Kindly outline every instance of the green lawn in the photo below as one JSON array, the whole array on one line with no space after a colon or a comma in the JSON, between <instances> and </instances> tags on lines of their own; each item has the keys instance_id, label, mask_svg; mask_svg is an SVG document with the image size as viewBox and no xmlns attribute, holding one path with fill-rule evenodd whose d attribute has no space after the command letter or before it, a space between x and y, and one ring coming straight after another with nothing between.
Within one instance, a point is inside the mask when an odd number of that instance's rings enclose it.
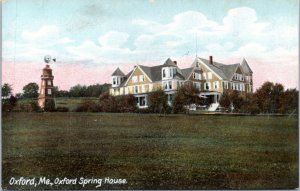
<instances>
[{"instance_id":1,"label":"green lawn","mask_svg":"<svg viewBox=\"0 0 300 191\"><path fill-rule=\"evenodd\" d=\"M3 180L2 185L4 189L82 189L81 185L41 186L37 187L23 186L10 186L8 183L11 177L36 177L45 176L51 179L69 177L102 178L106 177L127 179L127 185L103 185L99 189L231 189L294 188L298 187L298 119L294 117L230 116L198 115L171 115L163 116L147 114L117 114L95 113L16 113L4 113L2 119L2 134ZM83 189L96 189L94 185L88 185Z\"/></svg>"}]
</instances>

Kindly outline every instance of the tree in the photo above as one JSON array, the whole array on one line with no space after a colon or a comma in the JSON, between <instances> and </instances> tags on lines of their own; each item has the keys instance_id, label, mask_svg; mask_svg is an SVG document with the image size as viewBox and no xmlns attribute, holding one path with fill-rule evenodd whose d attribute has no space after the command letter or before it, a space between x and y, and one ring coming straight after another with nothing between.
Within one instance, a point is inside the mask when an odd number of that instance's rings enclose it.
<instances>
[{"instance_id":1,"label":"tree","mask_svg":"<svg viewBox=\"0 0 300 191\"><path fill-rule=\"evenodd\" d=\"M86 86L82 86L78 84L78 85L71 87L69 93L70 91L70 96L73 97L85 97L86 93L85 93L87 88Z\"/></svg>"},{"instance_id":2,"label":"tree","mask_svg":"<svg viewBox=\"0 0 300 191\"><path fill-rule=\"evenodd\" d=\"M78 85L71 87L69 92L69 96L74 97L98 97L102 94L106 92L108 92L110 85L105 83L106 84L98 84L86 86L84 84L83 86L78 84Z\"/></svg>"},{"instance_id":3,"label":"tree","mask_svg":"<svg viewBox=\"0 0 300 191\"><path fill-rule=\"evenodd\" d=\"M242 107L244 104L244 100L242 96L241 96L237 90L233 90L235 91L230 92L229 96L235 112L240 112Z\"/></svg>"},{"instance_id":4,"label":"tree","mask_svg":"<svg viewBox=\"0 0 300 191\"><path fill-rule=\"evenodd\" d=\"M65 90L59 90L58 86L54 86L53 89L53 90L55 97L69 97L69 92Z\"/></svg>"},{"instance_id":5,"label":"tree","mask_svg":"<svg viewBox=\"0 0 300 191\"><path fill-rule=\"evenodd\" d=\"M2 98L3 98L7 97L11 95L12 89L11 85L7 84L9 83L4 83L4 85L2 85L2 89L1 94L2 92Z\"/></svg>"},{"instance_id":6,"label":"tree","mask_svg":"<svg viewBox=\"0 0 300 191\"><path fill-rule=\"evenodd\" d=\"M255 114L259 113L260 110L259 109L257 102L257 100L256 95L255 97L253 93L247 93L243 102L243 104L241 108L241 111L245 113Z\"/></svg>"},{"instance_id":7,"label":"tree","mask_svg":"<svg viewBox=\"0 0 300 191\"><path fill-rule=\"evenodd\" d=\"M167 101L167 96L163 90L159 89L149 94L149 107L150 111L154 112L155 113L166 113L167 111L168 106Z\"/></svg>"},{"instance_id":8,"label":"tree","mask_svg":"<svg viewBox=\"0 0 300 191\"><path fill-rule=\"evenodd\" d=\"M298 100L299 92L295 89L288 89L280 96L279 100L279 104L278 111L280 113L298 113L299 108L298 107Z\"/></svg>"},{"instance_id":9,"label":"tree","mask_svg":"<svg viewBox=\"0 0 300 191\"><path fill-rule=\"evenodd\" d=\"M280 102L279 104L280 98L284 92L284 88L282 84L276 83L274 86L274 83L270 82L266 82L255 92L255 97L256 95L257 99L258 106L261 112L266 113L277 113L280 106Z\"/></svg>"},{"instance_id":10,"label":"tree","mask_svg":"<svg viewBox=\"0 0 300 191\"><path fill-rule=\"evenodd\" d=\"M226 108L230 108L231 102L230 95L229 97L229 93L227 90L226 93L225 91L221 97L219 102L222 107Z\"/></svg>"},{"instance_id":11,"label":"tree","mask_svg":"<svg viewBox=\"0 0 300 191\"><path fill-rule=\"evenodd\" d=\"M175 96L173 103L173 112L175 113L182 112L185 110L187 114L189 111L189 109L192 104L204 104L205 102L205 100L199 96L200 92L200 90L195 87L192 83L187 83L185 84L179 88Z\"/></svg>"},{"instance_id":12,"label":"tree","mask_svg":"<svg viewBox=\"0 0 300 191\"><path fill-rule=\"evenodd\" d=\"M34 82L30 83L24 86L23 89L23 97L28 98L37 98L39 94L38 93L39 87L37 83L32 83Z\"/></svg>"},{"instance_id":13,"label":"tree","mask_svg":"<svg viewBox=\"0 0 300 191\"><path fill-rule=\"evenodd\" d=\"M244 104L245 106L245 101L244 99L237 90L232 90L234 91L228 91L223 94L220 100L220 104L221 106L226 108L230 110L232 106L234 110L234 112L239 112L243 111L244 108L245 110Z\"/></svg>"}]
</instances>

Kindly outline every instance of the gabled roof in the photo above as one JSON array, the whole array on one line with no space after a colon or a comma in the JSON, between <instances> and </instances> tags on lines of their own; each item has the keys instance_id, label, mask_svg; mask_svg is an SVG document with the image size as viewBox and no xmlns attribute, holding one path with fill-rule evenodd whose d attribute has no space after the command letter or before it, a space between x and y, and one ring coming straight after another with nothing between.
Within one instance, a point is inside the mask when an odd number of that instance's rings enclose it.
<instances>
[{"instance_id":1,"label":"gabled roof","mask_svg":"<svg viewBox=\"0 0 300 191\"><path fill-rule=\"evenodd\" d=\"M125 76L125 75L119 68L119 67L113 72L112 76Z\"/></svg>"},{"instance_id":2,"label":"gabled roof","mask_svg":"<svg viewBox=\"0 0 300 191\"><path fill-rule=\"evenodd\" d=\"M223 79L228 79L227 75L225 74L224 73L222 69L221 70L220 65L222 65L226 66L226 65L219 63L213 61L213 64L210 64L210 61L202 58L199 58L199 60L200 60L210 69L218 75Z\"/></svg>"},{"instance_id":3,"label":"gabled roof","mask_svg":"<svg viewBox=\"0 0 300 191\"><path fill-rule=\"evenodd\" d=\"M248 74L252 74L253 72L249 66L245 58L244 58L241 64L241 67L244 72L244 73Z\"/></svg>"},{"instance_id":4,"label":"gabled roof","mask_svg":"<svg viewBox=\"0 0 300 191\"><path fill-rule=\"evenodd\" d=\"M182 69L181 70L183 75L185 79L189 79L188 78L191 74L192 70L193 72L193 67L188 68Z\"/></svg>"},{"instance_id":5,"label":"gabled roof","mask_svg":"<svg viewBox=\"0 0 300 191\"><path fill-rule=\"evenodd\" d=\"M169 58L163 63L165 64L150 67L148 66L138 65L138 66L149 78L152 82L159 81L163 80L162 79L162 68L165 67L171 66L176 68L177 73L176 71L175 79L189 80L188 79L195 68L201 69L195 66L198 64L206 65L203 67L206 67L216 74L216 75L224 80L231 80L238 67L241 67L242 71L245 72L247 71L252 73L252 71L244 58L241 66L239 63L235 64L227 65L213 61L213 64L210 64L210 61L206 59L197 57L194 62L193 61L192 67L181 69ZM130 71L126 76L124 75L124 74L118 67L113 74L113 75L117 75L124 76L127 82L128 81L134 70ZM125 81L120 85L123 86L127 83Z\"/></svg>"},{"instance_id":6,"label":"gabled roof","mask_svg":"<svg viewBox=\"0 0 300 191\"><path fill-rule=\"evenodd\" d=\"M178 66L169 58L168 58L163 65L164 66L176 66L174 67Z\"/></svg>"}]
</instances>

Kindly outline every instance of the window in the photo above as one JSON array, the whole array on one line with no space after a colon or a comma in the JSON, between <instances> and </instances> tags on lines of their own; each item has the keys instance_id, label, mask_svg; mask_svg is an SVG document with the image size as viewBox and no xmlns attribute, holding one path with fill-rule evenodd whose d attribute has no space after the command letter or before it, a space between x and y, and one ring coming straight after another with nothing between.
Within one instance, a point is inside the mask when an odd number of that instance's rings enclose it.
<instances>
[{"instance_id":1,"label":"window","mask_svg":"<svg viewBox=\"0 0 300 191\"><path fill-rule=\"evenodd\" d=\"M228 89L228 82L224 82L224 88L227 89Z\"/></svg>"},{"instance_id":2,"label":"window","mask_svg":"<svg viewBox=\"0 0 300 191\"><path fill-rule=\"evenodd\" d=\"M207 78L210 79L212 79L212 73L210 72L206 73L208 74Z\"/></svg>"},{"instance_id":3,"label":"window","mask_svg":"<svg viewBox=\"0 0 300 191\"><path fill-rule=\"evenodd\" d=\"M51 80L47 80L47 83L50 87L51 85Z\"/></svg>"},{"instance_id":4,"label":"window","mask_svg":"<svg viewBox=\"0 0 300 191\"><path fill-rule=\"evenodd\" d=\"M137 86L135 86L135 93L139 93L138 92L139 87Z\"/></svg>"},{"instance_id":5,"label":"window","mask_svg":"<svg viewBox=\"0 0 300 191\"><path fill-rule=\"evenodd\" d=\"M218 89L219 87L219 82L217 81L215 82L213 82L214 89Z\"/></svg>"},{"instance_id":6,"label":"window","mask_svg":"<svg viewBox=\"0 0 300 191\"><path fill-rule=\"evenodd\" d=\"M168 89L168 83L167 82L163 82L163 86L165 90Z\"/></svg>"},{"instance_id":7,"label":"window","mask_svg":"<svg viewBox=\"0 0 300 191\"><path fill-rule=\"evenodd\" d=\"M116 79L117 78L113 77L113 85L116 85Z\"/></svg>"},{"instance_id":8,"label":"window","mask_svg":"<svg viewBox=\"0 0 300 191\"><path fill-rule=\"evenodd\" d=\"M169 104L171 104L173 100L173 96L174 98L173 94L167 94L167 99Z\"/></svg>"},{"instance_id":9,"label":"window","mask_svg":"<svg viewBox=\"0 0 300 191\"><path fill-rule=\"evenodd\" d=\"M199 80L201 80L201 75L197 73L193 73L193 78Z\"/></svg>"},{"instance_id":10,"label":"window","mask_svg":"<svg viewBox=\"0 0 300 191\"><path fill-rule=\"evenodd\" d=\"M173 68L173 78L176 74L176 68Z\"/></svg>"},{"instance_id":11,"label":"window","mask_svg":"<svg viewBox=\"0 0 300 191\"><path fill-rule=\"evenodd\" d=\"M164 68L162 71L163 78L167 77L166 76L166 70Z\"/></svg>"},{"instance_id":12,"label":"window","mask_svg":"<svg viewBox=\"0 0 300 191\"><path fill-rule=\"evenodd\" d=\"M164 90L171 90L172 88L172 81L167 81L169 82L163 82L163 86Z\"/></svg>"},{"instance_id":13,"label":"window","mask_svg":"<svg viewBox=\"0 0 300 191\"><path fill-rule=\"evenodd\" d=\"M139 105L141 106L145 106L146 104L145 97L139 97Z\"/></svg>"},{"instance_id":14,"label":"window","mask_svg":"<svg viewBox=\"0 0 300 191\"><path fill-rule=\"evenodd\" d=\"M139 77L139 81L142 82L144 82L144 75L140 75Z\"/></svg>"},{"instance_id":15,"label":"window","mask_svg":"<svg viewBox=\"0 0 300 191\"><path fill-rule=\"evenodd\" d=\"M210 82L206 82L205 85L205 90L210 90L211 89L211 85Z\"/></svg>"},{"instance_id":16,"label":"window","mask_svg":"<svg viewBox=\"0 0 300 191\"><path fill-rule=\"evenodd\" d=\"M172 89L172 81L167 82L169 83L169 89Z\"/></svg>"},{"instance_id":17,"label":"window","mask_svg":"<svg viewBox=\"0 0 300 191\"><path fill-rule=\"evenodd\" d=\"M137 76L133 76L132 78L132 82L135 83L139 82L138 81L138 77Z\"/></svg>"},{"instance_id":18,"label":"window","mask_svg":"<svg viewBox=\"0 0 300 191\"><path fill-rule=\"evenodd\" d=\"M50 95L52 94L52 90L51 89L47 89L47 94Z\"/></svg>"}]
</instances>

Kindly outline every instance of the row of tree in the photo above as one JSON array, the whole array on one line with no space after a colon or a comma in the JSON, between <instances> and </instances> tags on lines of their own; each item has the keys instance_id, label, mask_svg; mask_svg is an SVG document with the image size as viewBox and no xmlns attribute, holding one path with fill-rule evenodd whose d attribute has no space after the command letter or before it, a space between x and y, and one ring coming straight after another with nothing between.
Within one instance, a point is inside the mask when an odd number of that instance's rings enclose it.
<instances>
[{"instance_id":1,"label":"row of tree","mask_svg":"<svg viewBox=\"0 0 300 191\"><path fill-rule=\"evenodd\" d=\"M60 90L56 85L53 90L55 97L98 97L103 93L108 91L110 85L108 84L94 84L96 85L91 85L87 86L83 85L76 85L72 87L71 87L69 91L65 90ZM18 93L16 94L16 98L37 98L39 94L39 87L37 83L33 82L29 83L23 87L23 91L22 93ZM2 98L7 98L11 95L12 91L12 86L6 83L2 86Z\"/></svg>"},{"instance_id":2,"label":"row of tree","mask_svg":"<svg viewBox=\"0 0 300 191\"><path fill-rule=\"evenodd\" d=\"M285 90L282 84L266 82L253 93L242 94L237 91L229 91L224 93L220 100L220 104L224 109L226 111L257 114L258 113L298 113L298 96L299 92L295 89L289 89ZM99 97L99 104L91 101L83 101L76 110L79 111L92 111L115 112L134 112L139 111L136 105L136 98L132 95L119 96L115 97L108 94L109 84L85 86L77 85L71 88L70 91L60 91L56 86L55 91L56 97ZM190 83L188 83L181 87L180 87L172 100L172 108L168 103L168 95L162 90L158 90L149 94L149 108L143 111L158 113L187 113L191 105L209 105L208 100L199 96L200 91ZM9 109L15 105L18 99L11 95L12 87L5 83L2 87L2 104ZM23 93L20 97L38 98L38 86L34 83L30 83L23 87Z\"/></svg>"},{"instance_id":3,"label":"row of tree","mask_svg":"<svg viewBox=\"0 0 300 191\"><path fill-rule=\"evenodd\" d=\"M248 113L253 113L251 114L258 113L298 113L298 96L299 92L295 89L290 89L284 90L284 86L279 83L265 82L261 87L256 90L256 92L252 93L245 94L243 95L236 91L230 91L223 94L220 101L220 105L226 108L235 112Z\"/></svg>"}]
</instances>

